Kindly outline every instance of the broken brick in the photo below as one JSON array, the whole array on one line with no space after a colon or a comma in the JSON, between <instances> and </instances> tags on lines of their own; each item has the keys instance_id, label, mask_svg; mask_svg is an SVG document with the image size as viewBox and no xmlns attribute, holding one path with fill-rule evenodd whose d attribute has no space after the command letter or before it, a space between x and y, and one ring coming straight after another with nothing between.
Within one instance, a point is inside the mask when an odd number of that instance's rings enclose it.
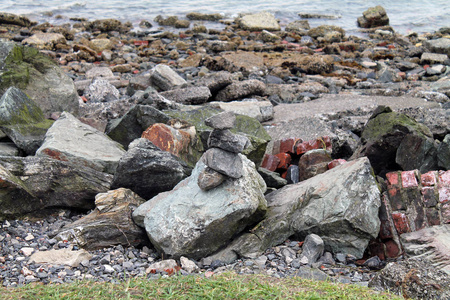
<instances>
[{"instance_id":1,"label":"broken brick","mask_svg":"<svg viewBox=\"0 0 450 300\"><path fill-rule=\"evenodd\" d=\"M398 233L399 234L408 233L406 232L411 232L408 218L404 213L397 212L392 214L392 219L393 217L394 224Z\"/></svg>"},{"instance_id":2,"label":"broken brick","mask_svg":"<svg viewBox=\"0 0 450 300\"><path fill-rule=\"evenodd\" d=\"M450 201L450 188L448 187L439 187L438 191L439 195L439 202L442 203L446 203Z\"/></svg>"},{"instance_id":3,"label":"broken brick","mask_svg":"<svg viewBox=\"0 0 450 300\"><path fill-rule=\"evenodd\" d=\"M388 185L398 185L399 183L399 176L398 172L390 172L386 174L387 182L388 180Z\"/></svg>"},{"instance_id":4,"label":"broken brick","mask_svg":"<svg viewBox=\"0 0 450 300\"><path fill-rule=\"evenodd\" d=\"M263 159L261 166L262 167L271 171L275 171L277 169L279 162L280 164L280 159L274 155L266 154Z\"/></svg>"},{"instance_id":5,"label":"broken brick","mask_svg":"<svg viewBox=\"0 0 450 300\"><path fill-rule=\"evenodd\" d=\"M294 145L294 150L297 155L300 155L312 150L318 149L322 149L326 148L322 142L321 140L317 139L316 140L312 140L299 143L296 143L295 147Z\"/></svg>"},{"instance_id":6,"label":"broken brick","mask_svg":"<svg viewBox=\"0 0 450 300\"><path fill-rule=\"evenodd\" d=\"M389 258L395 258L401 255L401 248L394 240L390 240L385 242L386 256Z\"/></svg>"},{"instance_id":7,"label":"broken brick","mask_svg":"<svg viewBox=\"0 0 450 300\"><path fill-rule=\"evenodd\" d=\"M441 186L450 187L450 170L446 171L439 171L439 185Z\"/></svg>"},{"instance_id":8,"label":"broken brick","mask_svg":"<svg viewBox=\"0 0 450 300\"><path fill-rule=\"evenodd\" d=\"M436 184L436 172L432 171L426 173L421 175L421 180L422 186L426 186L428 187L437 185Z\"/></svg>"},{"instance_id":9,"label":"broken brick","mask_svg":"<svg viewBox=\"0 0 450 300\"><path fill-rule=\"evenodd\" d=\"M347 162L345 159L336 159L332 160L332 161L328 163L328 169L331 169L335 167L343 164Z\"/></svg>"},{"instance_id":10,"label":"broken brick","mask_svg":"<svg viewBox=\"0 0 450 300\"><path fill-rule=\"evenodd\" d=\"M275 155L279 160L278 168L281 169L287 170L291 161L291 156L287 153L280 153Z\"/></svg>"},{"instance_id":11,"label":"broken brick","mask_svg":"<svg viewBox=\"0 0 450 300\"><path fill-rule=\"evenodd\" d=\"M417 187L418 185L417 179L414 170L410 171L405 171L401 172L401 176L402 186L404 188L413 187Z\"/></svg>"},{"instance_id":12,"label":"broken brick","mask_svg":"<svg viewBox=\"0 0 450 300\"><path fill-rule=\"evenodd\" d=\"M279 151L278 153L294 153L294 146L298 139L294 138L288 138L280 140ZM278 154L274 152L272 152L275 154Z\"/></svg>"}]
</instances>

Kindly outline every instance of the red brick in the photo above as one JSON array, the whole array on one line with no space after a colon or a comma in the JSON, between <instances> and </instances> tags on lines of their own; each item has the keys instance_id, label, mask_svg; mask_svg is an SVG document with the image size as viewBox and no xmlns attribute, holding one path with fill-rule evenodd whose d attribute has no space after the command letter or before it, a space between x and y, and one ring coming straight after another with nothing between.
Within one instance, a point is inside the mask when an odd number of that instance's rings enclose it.
<instances>
[{"instance_id":1,"label":"red brick","mask_svg":"<svg viewBox=\"0 0 450 300\"><path fill-rule=\"evenodd\" d=\"M280 161L278 165L279 170L280 169L287 170L291 161L291 156L287 153L280 153L275 155Z\"/></svg>"},{"instance_id":2,"label":"red brick","mask_svg":"<svg viewBox=\"0 0 450 300\"><path fill-rule=\"evenodd\" d=\"M404 203L401 195L400 188L397 186L388 186L388 194L391 206L393 210L402 210L406 209L406 205Z\"/></svg>"},{"instance_id":3,"label":"red brick","mask_svg":"<svg viewBox=\"0 0 450 300\"><path fill-rule=\"evenodd\" d=\"M422 186L435 186L436 184L436 173L435 171L431 171L421 175L421 180Z\"/></svg>"},{"instance_id":4,"label":"red brick","mask_svg":"<svg viewBox=\"0 0 450 300\"><path fill-rule=\"evenodd\" d=\"M386 242L385 241L386 256L389 258L395 258L401 255L401 248L394 240L390 240Z\"/></svg>"},{"instance_id":5,"label":"red brick","mask_svg":"<svg viewBox=\"0 0 450 300\"><path fill-rule=\"evenodd\" d=\"M438 189L439 197L439 202L442 203L446 203L450 201L450 188L446 187L441 187Z\"/></svg>"},{"instance_id":6,"label":"red brick","mask_svg":"<svg viewBox=\"0 0 450 300\"><path fill-rule=\"evenodd\" d=\"M391 172L386 174L387 182L388 185L398 185L399 183L399 176L398 172Z\"/></svg>"},{"instance_id":7,"label":"red brick","mask_svg":"<svg viewBox=\"0 0 450 300\"><path fill-rule=\"evenodd\" d=\"M277 168L280 162L280 160L277 156L268 154L267 153L264 157L262 164L261 162L261 167L265 168L271 171L275 171Z\"/></svg>"},{"instance_id":8,"label":"red brick","mask_svg":"<svg viewBox=\"0 0 450 300\"><path fill-rule=\"evenodd\" d=\"M323 143L318 140L309 140L311 141L307 141L300 143L298 143L296 144L294 149L296 154L300 155L305 153L311 150L319 149L323 149Z\"/></svg>"},{"instance_id":9,"label":"red brick","mask_svg":"<svg viewBox=\"0 0 450 300\"><path fill-rule=\"evenodd\" d=\"M439 212L437 209L433 208L427 208L426 211L426 213L429 225L432 226L436 225L440 225L440 219Z\"/></svg>"},{"instance_id":10,"label":"red brick","mask_svg":"<svg viewBox=\"0 0 450 300\"><path fill-rule=\"evenodd\" d=\"M339 165L341 165L347 162L345 159L336 159L332 160L332 161L328 163L328 169L331 169Z\"/></svg>"},{"instance_id":11,"label":"red brick","mask_svg":"<svg viewBox=\"0 0 450 300\"><path fill-rule=\"evenodd\" d=\"M432 207L436 206L438 197L437 193L437 189L434 187L428 186L426 186L421 189L421 192L423 196L423 202L425 207Z\"/></svg>"},{"instance_id":12,"label":"red brick","mask_svg":"<svg viewBox=\"0 0 450 300\"><path fill-rule=\"evenodd\" d=\"M273 152L273 154L284 153L294 153L294 146L296 142L299 139L295 138L288 138L280 140L279 152L277 153Z\"/></svg>"},{"instance_id":13,"label":"red brick","mask_svg":"<svg viewBox=\"0 0 450 300\"><path fill-rule=\"evenodd\" d=\"M411 171L405 171L401 172L402 187L406 188L411 187L417 187L418 185L417 179L415 175L415 171L413 170Z\"/></svg>"},{"instance_id":14,"label":"red brick","mask_svg":"<svg viewBox=\"0 0 450 300\"><path fill-rule=\"evenodd\" d=\"M449 224L450 222L450 203L446 203L441 206L441 216L442 224Z\"/></svg>"},{"instance_id":15,"label":"red brick","mask_svg":"<svg viewBox=\"0 0 450 300\"><path fill-rule=\"evenodd\" d=\"M392 219L393 217L394 224L398 233L399 234L408 233L406 232L411 232L408 218L404 213L397 212L392 214Z\"/></svg>"},{"instance_id":16,"label":"red brick","mask_svg":"<svg viewBox=\"0 0 450 300\"><path fill-rule=\"evenodd\" d=\"M450 170L446 171L439 171L439 185L442 186L446 187L450 187Z\"/></svg>"}]
</instances>

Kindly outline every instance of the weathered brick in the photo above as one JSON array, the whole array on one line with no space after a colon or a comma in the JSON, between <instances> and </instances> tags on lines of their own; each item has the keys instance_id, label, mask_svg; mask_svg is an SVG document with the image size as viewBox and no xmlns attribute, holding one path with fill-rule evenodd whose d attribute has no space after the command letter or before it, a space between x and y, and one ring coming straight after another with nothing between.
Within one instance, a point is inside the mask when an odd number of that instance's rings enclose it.
<instances>
[{"instance_id":1,"label":"weathered brick","mask_svg":"<svg viewBox=\"0 0 450 300\"><path fill-rule=\"evenodd\" d=\"M417 179L414 170L410 171L405 171L401 172L402 187L404 188L413 187L417 187L418 185Z\"/></svg>"},{"instance_id":2,"label":"weathered brick","mask_svg":"<svg viewBox=\"0 0 450 300\"><path fill-rule=\"evenodd\" d=\"M435 186L437 182L436 177L436 173L435 171L431 171L421 175L421 182L423 187L428 186L426 187Z\"/></svg>"},{"instance_id":3,"label":"weathered brick","mask_svg":"<svg viewBox=\"0 0 450 300\"><path fill-rule=\"evenodd\" d=\"M387 182L388 185L398 185L399 183L399 173L397 172L390 172L386 174Z\"/></svg>"},{"instance_id":4,"label":"weathered brick","mask_svg":"<svg viewBox=\"0 0 450 300\"><path fill-rule=\"evenodd\" d=\"M390 240L385 242L386 256L389 258L395 258L401 255L401 248L394 240Z\"/></svg>"},{"instance_id":5,"label":"weathered brick","mask_svg":"<svg viewBox=\"0 0 450 300\"><path fill-rule=\"evenodd\" d=\"M297 138L288 138L280 140L279 152L277 153L294 153L294 147L295 143L300 139ZM274 152L273 152L273 154L278 154Z\"/></svg>"},{"instance_id":6,"label":"weathered brick","mask_svg":"<svg viewBox=\"0 0 450 300\"><path fill-rule=\"evenodd\" d=\"M398 233L399 234L408 233L406 232L411 232L408 218L404 213L396 212L392 214L393 221L395 226Z\"/></svg>"},{"instance_id":7,"label":"weathered brick","mask_svg":"<svg viewBox=\"0 0 450 300\"><path fill-rule=\"evenodd\" d=\"M294 152L298 155L300 155L314 149L326 149L327 151L331 151L332 149L332 145L331 140L329 136L325 136L314 140L305 141L303 142L297 141L294 146Z\"/></svg>"},{"instance_id":8,"label":"weathered brick","mask_svg":"<svg viewBox=\"0 0 450 300\"><path fill-rule=\"evenodd\" d=\"M384 239L393 238L394 236L393 229L391 225L391 213L389 205L389 200L385 192L382 196L381 200L381 205L379 211L379 218L381 222L380 227L379 238Z\"/></svg>"},{"instance_id":9,"label":"weathered brick","mask_svg":"<svg viewBox=\"0 0 450 300\"><path fill-rule=\"evenodd\" d=\"M275 171L277 169L279 162L280 164L280 159L276 156L274 155L266 154L263 159L262 164L261 162L261 167L265 168L271 171Z\"/></svg>"},{"instance_id":10,"label":"weathered brick","mask_svg":"<svg viewBox=\"0 0 450 300\"><path fill-rule=\"evenodd\" d=\"M450 203L446 203L441 206L441 216L442 224L449 224L450 222Z\"/></svg>"},{"instance_id":11,"label":"weathered brick","mask_svg":"<svg viewBox=\"0 0 450 300\"><path fill-rule=\"evenodd\" d=\"M291 156L287 153L280 153L275 155L280 161L278 165L279 170L280 169L287 170L288 166L289 167L291 160Z\"/></svg>"},{"instance_id":12,"label":"weathered brick","mask_svg":"<svg viewBox=\"0 0 450 300\"><path fill-rule=\"evenodd\" d=\"M409 219L413 221L413 231L415 231L428 227L428 221L427 223L426 213L421 200L417 200L419 201L415 201L411 204L414 206L414 214L410 213Z\"/></svg>"},{"instance_id":13,"label":"weathered brick","mask_svg":"<svg viewBox=\"0 0 450 300\"><path fill-rule=\"evenodd\" d=\"M397 186L388 186L388 194L391 206L394 211L397 210L406 210L406 206L403 200L401 195L400 188Z\"/></svg>"},{"instance_id":14,"label":"weathered brick","mask_svg":"<svg viewBox=\"0 0 450 300\"><path fill-rule=\"evenodd\" d=\"M332 160L332 161L328 163L328 169L331 169L335 167L343 164L347 162L345 159L336 159Z\"/></svg>"},{"instance_id":15,"label":"weathered brick","mask_svg":"<svg viewBox=\"0 0 450 300\"><path fill-rule=\"evenodd\" d=\"M450 187L450 170L446 171L439 171L439 185L441 186Z\"/></svg>"},{"instance_id":16,"label":"weathered brick","mask_svg":"<svg viewBox=\"0 0 450 300\"><path fill-rule=\"evenodd\" d=\"M440 222L440 217L439 212L437 209L433 208L428 208L426 209L426 213L428 221L428 222L430 226L438 225L442 224Z\"/></svg>"},{"instance_id":17,"label":"weathered brick","mask_svg":"<svg viewBox=\"0 0 450 300\"><path fill-rule=\"evenodd\" d=\"M437 202L438 196L437 188L430 186L426 186L422 188L421 191L423 198L423 202L425 207L432 207L436 206Z\"/></svg>"},{"instance_id":18,"label":"weathered brick","mask_svg":"<svg viewBox=\"0 0 450 300\"><path fill-rule=\"evenodd\" d=\"M406 205L407 206L411 204L412 203L423 203L421 191L417 188L402 188L401 191L402 200Z\"/></svg>"},{"instance_id":19,"label":"weathered brick","mask_svg":"<svg viewBox=\"0 0 450 300\"><path fill-rule=\"evenodd\" d=\"M446 203L450 201L450 189L449 187L445 187L443 186L438 188L439 198L439 202L442 203Z\"/></svg>"}]
</instances>

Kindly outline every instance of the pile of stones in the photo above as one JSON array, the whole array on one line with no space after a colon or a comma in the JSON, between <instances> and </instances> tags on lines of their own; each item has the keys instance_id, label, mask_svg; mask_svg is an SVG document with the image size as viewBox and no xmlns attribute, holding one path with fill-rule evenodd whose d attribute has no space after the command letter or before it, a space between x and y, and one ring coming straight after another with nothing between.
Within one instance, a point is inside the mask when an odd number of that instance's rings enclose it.
<instances>
[{"instance_id":1,"label":"pile of stones","mask_svg":"<svg viewBox=\"0 0 450 300\"><path fill-rule=\"evenodd\" d=\"M239 155L250 143L249 139L243 135L235 134L229 130L235 126L236 117L233 112L224 112L213 116L205 120L205 124L213 128L208 139L208 149L203 156L203 162L208 166L200 175L198 179L198 184L201 189L206 191L214 188L220 185L225 179L230 178L237 179L243 176L243 167L241 158Z\"/></svg>"}]
</instances>

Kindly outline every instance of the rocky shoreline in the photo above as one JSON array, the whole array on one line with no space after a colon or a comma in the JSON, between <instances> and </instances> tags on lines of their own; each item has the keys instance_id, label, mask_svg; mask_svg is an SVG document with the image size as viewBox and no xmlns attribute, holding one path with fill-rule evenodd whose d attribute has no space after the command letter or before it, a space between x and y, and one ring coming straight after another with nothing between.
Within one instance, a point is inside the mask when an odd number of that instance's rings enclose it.
<instances>
[{"instance_id":1,"label":"rocky shoreline","mask_svg":"<svg viewBox=\"0 0 450 300\"><path fill-rule=\"evenodd\" d=\"M296 276L394 289L387 280L379 282L380 273L388 274L387 262L406 262L424 270L434 265L448 271L450 259L430 263L405 259L414 255L413 234L427 229L438 256L446 251L434 229L445 240L449 224L450 156L450 28L443 28L436 33L399 35L391 27L385 10L378 6L363 13L357 24L366 29L367 37L347 36L341 27L325 25L310 29L307 19L291 22L283 31L274 17L267 13L250 14L233 20L221 20L221 15L188 14L185 19L159 17L152 22L142 22L140 31L131 31L131 25L114 20L75 20L68 25L35 24L23 17L0 12L0 94L0 180L1 226L0 279L6 288L34 282L63 283L85 278L112 282L135 276L156 278L177 273L210 276L230 269L240 274L262 273L277 277ZM431 271L421 284L411 280L414 288L393 291L416 298L422 295L448 295L449 289L433 289L434 280L449 281L448 274ZM33 255L51 250L68 251L65 262L49 264L44 258L41 262ZM224 30L207 29L201 21L224 23ZM336 211L328 211L326 198L335 195ZM196 197L204 192L215 201ZM315 216L319 206L327 217ZM166 222L152 216L165 214ZM302 205L290 196L299 194ZM222 198L235 204L217 203ZM177 260L162 260L169 255ZM398 280L408 284L409 277Z\"/></svg>"}]
</instances>

